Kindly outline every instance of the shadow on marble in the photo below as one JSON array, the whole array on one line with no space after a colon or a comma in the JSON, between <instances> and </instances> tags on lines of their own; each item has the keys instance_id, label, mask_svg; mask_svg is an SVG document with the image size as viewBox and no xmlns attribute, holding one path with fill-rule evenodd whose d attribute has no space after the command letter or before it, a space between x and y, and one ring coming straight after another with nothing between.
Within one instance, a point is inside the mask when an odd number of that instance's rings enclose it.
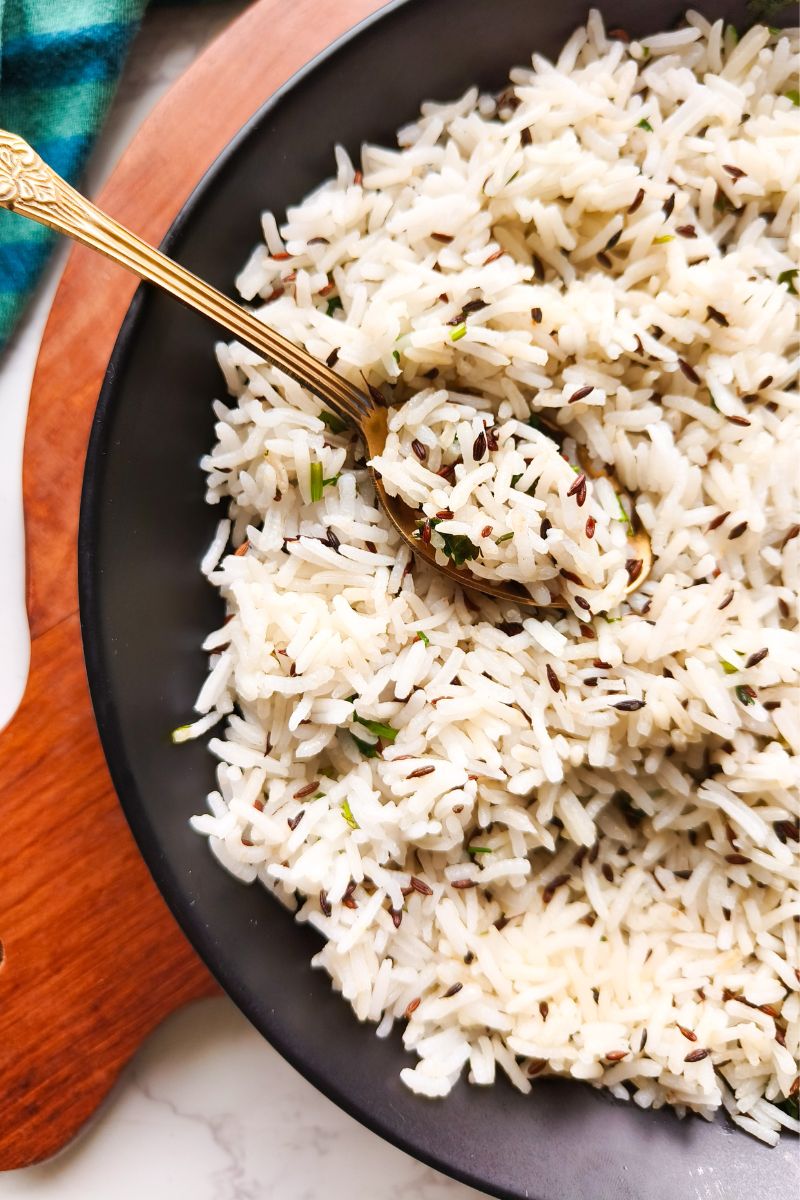
<instances>
[{"instance_id":1,"label":"shadow on marble","mask_svg":"<svg viewBox=\"0 0 800 1200\"><path fill-rule=\"evenodd\" d=\"M480 1200L481 1194L423 1166L362 1127L314 1089L265 1042L229 1000L203 1000L170 1017L140 1050L90 1127L69 1148L45 1164L0 1175L0 1200L185 1200L410 1200Z\"/></svg>"}]
</instances>

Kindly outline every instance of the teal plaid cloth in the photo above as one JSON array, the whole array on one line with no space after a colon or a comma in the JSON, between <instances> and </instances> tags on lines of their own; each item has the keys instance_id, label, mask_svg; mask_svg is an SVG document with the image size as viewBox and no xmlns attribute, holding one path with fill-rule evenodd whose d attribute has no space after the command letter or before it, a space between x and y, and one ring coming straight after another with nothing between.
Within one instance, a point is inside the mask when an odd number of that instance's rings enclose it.
<instances>
[{"instance_id":1,"label":"teal plaid cloth","mask_svg":"<svg viewBox=\"0 0 800 1200\"><path fill-rule=\"evenodd\" d=\"M50 165L70 182L77 182L110 103L129 44L137 29L148 0L0 0L0 127L24 136ZM0 352L7 341L48 257L55 236L46 229L0 208Z\"/></svg>"}]
</instances>

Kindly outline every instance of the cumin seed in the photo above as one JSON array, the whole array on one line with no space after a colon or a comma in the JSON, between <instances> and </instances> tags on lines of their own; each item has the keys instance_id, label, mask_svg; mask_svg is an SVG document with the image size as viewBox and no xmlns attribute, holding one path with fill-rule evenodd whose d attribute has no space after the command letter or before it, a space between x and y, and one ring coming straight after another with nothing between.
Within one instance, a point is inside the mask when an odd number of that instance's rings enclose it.
<instances>
[{"instance_id":1,"label":"cumin seed","mask_svg":"<svg viewBox=\"0 0 800 1200\"><path fill-rule=\"evenodd\" d=\"M728 534L728 540L735 540L742 536L748 528L748 521L743 521L735 526Z\"/></svg>"},{"instance_id":2,"label":"cumin seed","mask_svg":"<svg viewBox=\"0 0 800 1200\"><path fill-rule=\"evenodd\" d=\"M555 878L543 889L542 898L545 905L549 904L553 897L556 890L568 882L570 878L569 873L564 873L559 875Z\"/></svg>"},{"instance_id":3,"label":"cumin seed","mask_svg":"<svg viewBox=\"0 0 800 1200\"><path fill-rule=\"evenodd\" d=\"M435 771L435 766L427 766L416 769L405 778L410 779L420 778L429 775Z\"/></svg>"},{"instance_id":4,"label":"cumin seed","mask_svg":"<svg viewBox=\"0 0 800 1200\"><path fill-rule=\"evenodd\" d=\"M685 360L681 358L678 358L678 365L681 371L687 380L695 385L699 385L701 382L700 378L694 368Z\"/></svg>"},{"instance_id":5,"label":"cumin seed","mask_svg":"<svg viewBox=\"0 0 800 1200\"><path fill-rule=\"evenodd\" d=\"M645 193L644 189L640 187L635 196L627 211L629 215L633 214L639 209L645 198Z\"/></svg>"},{"instance_id":6,"label":"cumin seed","mask_svg":"<svg viewBox=\"0 0 800 1200\"><path fill-rule=\"evenodd\" d=\"M419 461L424 463L427 459L428 453L427 449L418 439L414 439L411 444L412 449Z\"/></svg>"},{"instance_id":7,"label":"cumin seed","mask_svg":"<svg viewBox=\"0 0 800 1200\"><path fill-rule=\"evenodd\" d=\"M730 511L725 511L713 519L709 524L707 528L707 532L712 532L719 528L730 515Z\"/></svg>"},{"instance_id":8,"label":"cumin seed","mask_svg":"<svg viewBox=\"0 0 800 1200\"><path fill-rule=\"evenodd\" d=\"M429 885L425 882L411 875L410 882L411 887L417 892L422 895L431 896L433 892Z\"/></svg>"},{"instance_id":9,"label":"cumin seed","mask_svg":"<svg viewBox=\"0 0 800 1200\"><path fill-rule=\"evenodd\" d=\"M751 654L745 661L745 668L754 667L764 660L768 656L769 652L768 648L765 647Z\"/></svg>"},{"instance_id":10,"label":"cumin seed","mask_svg":"<svg viewBox=\"0 0 800 1200\"><path fill-rule=\"evenodd\" d=\"M800 534L800 524L794 524L789 530L784 537L779 548L783 550L788 543Z\"/></svg>"},{"instance_id":11,"label":"cumin seed","mask_svg":"<svg viewBox=\"0 0 800 1200\"><path fill-rule=\"evenodd\" d=\"M710 1052L708 1049L695 1049L685 1056L684 1062L689 1063L699 1062L709 1056Z\"/></svg>"},{"instance_id":12,"label":"cumin seed","mask_svg":"<svg viewBox=\"0 0 800 1200\"><path fill-rule=\"evenodd\" d=\"M319 780L314 780L312 782L295 792L293 796L294 799L300 799L304 798L318 790L319 784Z\"/></svg>"},{"instance_id":13,"label":"cumin seed","mask_svg":"<svg viewBox=\"0 0 800 1200\"><path fill-rule=\"evenodd\" d=\"M556 693L560 693L561 689L560 682L556 673L551 664L547 663L546 666L546 673L549 684L552 690Z\"/></svg>"},{"instance_id":14,"label":"cumin seed","mask_svg":"<svg viewBox=\"0 0 800 1200\"><path fill-rule=\"evenodd\" d=\"M585 385L579 389L569 397L568 403L575 403L587 397L594 389L594 385Z\"/></svg>"}]
</instances>

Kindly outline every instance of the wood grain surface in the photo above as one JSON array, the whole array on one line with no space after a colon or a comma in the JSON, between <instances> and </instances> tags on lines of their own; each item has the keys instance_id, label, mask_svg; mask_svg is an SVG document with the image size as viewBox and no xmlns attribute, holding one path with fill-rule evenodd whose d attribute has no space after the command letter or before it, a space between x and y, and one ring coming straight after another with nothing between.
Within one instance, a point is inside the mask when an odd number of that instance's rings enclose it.
<instances>
[{"instance_id":1,"label":"wood grain surface","mask_svg":"<svg viewBox=\"0 0 800 1200\"><path fill-rule=\"evenodd\" d=\"M63 1147L88 1119L147 1033L172 1010L217 988L183 936L156 889L132 839L110 782L93 719L83 663L77 607L76 541L83 462L94 409L115 337L136 285L131 276L86 249L74 249L54 301L39 356L31 397L24 466L29 615L32 640L30 678L20 710L0 738L0 1073L3 1101L0 1128L0 1171L41 1161ZM251 113L311 56L380 5L373 0L259 0L219 37L157 106L137 134L97 201L102 207L150 241L158 243L200 176Z\"/></svg>"}]
</instances>

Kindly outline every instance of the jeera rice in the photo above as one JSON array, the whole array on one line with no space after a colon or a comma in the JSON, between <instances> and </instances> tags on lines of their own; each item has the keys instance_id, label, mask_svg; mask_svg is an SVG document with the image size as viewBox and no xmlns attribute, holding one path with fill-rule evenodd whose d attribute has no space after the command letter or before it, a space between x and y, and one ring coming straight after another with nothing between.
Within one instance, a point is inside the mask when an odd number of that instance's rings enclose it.
<instances>
[{"instance_id":1,"label":"jeera rice","mask_svg":"<svg viewBox=\"0 0 800 1200\"><path fill-rule=\"evenodd\" d=\"M339 148L334 176L278 222L266 213L263 240L237 280L242 294L269 323L353 380L381 388L394 413L383 469L389 484L419 507L440 552L481 572L507 573L560 598L556 609L519 611L461 591L414 560L378 510L360 442L311 395L237 344L218 347L231 400L216 403L216 444L205 460L209 501L226 509L202 568L227 604L227 622L205 640L211 668L184 739L222 723L208 744L218 759L218 788L194 823L228 871L273 891L326 938L316 960L357 1014L384 1035L398 1024L410 1058L402 1079L423 1096L444 1096L462 1076L485 1086L501 1071L524 1092L550 1072L588 1081L647 1108L669 1104L710 1117L723 1105L739 1126L772 1145L797 1122L800 1021L800 632L800 403L797 396L800 151L796 35L755 26L742 35L691 12L679 29L637 42L608 34L595 11L553 64L536 55L498 98L471 90L452 104L427 103L393 148L365 147L358 169ZM627 498L632 496L655 553L652 576L625 601ZM578 448L613 471L626 495L575 474ZM537 428L539 413L565 429L560 453Z\"/></svg>"}]
</instances>

